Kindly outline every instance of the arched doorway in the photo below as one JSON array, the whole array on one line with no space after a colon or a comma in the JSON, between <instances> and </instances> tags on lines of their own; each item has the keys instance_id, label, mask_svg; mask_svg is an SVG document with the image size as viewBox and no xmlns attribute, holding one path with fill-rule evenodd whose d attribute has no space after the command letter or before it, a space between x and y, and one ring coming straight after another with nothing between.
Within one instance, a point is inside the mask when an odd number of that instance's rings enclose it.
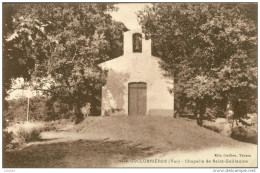
<instances>
[{"instance_id":1,"label":"arched doorway","mask_svg":"<svg viewBox=\"0 0 260 173\"><path fill-rule=\"evenodd\" d=\"M128 115L131 116L142 116L146 115L147 103L147 84L144 82L133 82L128 84Z\"/></svg>"}]
</instances>

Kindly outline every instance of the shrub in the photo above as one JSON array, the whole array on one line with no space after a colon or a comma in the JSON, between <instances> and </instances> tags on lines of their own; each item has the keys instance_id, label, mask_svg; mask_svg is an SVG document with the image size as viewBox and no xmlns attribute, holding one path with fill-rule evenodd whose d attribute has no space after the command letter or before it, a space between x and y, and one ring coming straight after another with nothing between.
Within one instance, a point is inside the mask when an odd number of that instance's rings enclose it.
<instances>
[{"instance_id":1,"label":"shrub","mask_svg":"<svg viewBox=\"0 0 260 173\"><path fill-rule=\"evenodd\" d=\"M26 142L36 141L40 139L40 134L45 128L45 124L43 123L29 122L25 122L27 123L20 124L15 127L12 129L15 135L15 137L18 143L22 143Z\"/></svg>"},{"instance_id":2,"label":"shrub","mask_svg":"<svg viewBox=\"0 0 260 173\"><path fill-rule=\"evenodd\" d=\"M47 123L44 128L43 131L52 131L56 130L56 127L54 123Z\"/></svg>"},{"instance_id":3,"label":"shrub","mask_svg":"<svg viewBox=\"0 0 260 173\"><path fill-rule=\"evenodd\" d=\"M225 118L225 111L221 105L216 104L214 105L213 105L209 107L206 108L206 112L205 113L208 120L212 121L217 118Z\"/></svg>"},{"instance_id":4,"label":"shrub","mask_svg":"<svg viewBox=\"0 0 260 173\"><path fill-rule=\"evenodd\" d=\"M3 134L2 132L3 138L2 137L3 141L3 144L2 142L3 146L3 150L5 151L10 146L13 139L13 134L12 132L8 132L7 128L8 126L8 120L7 122L6 117L4 117L3 120Z\"/></svg>"},{"instance_id":5,"label":"shrub","mask_svg":"<svg viewBox=\"0 0 260 173\"><path fill-rule=\"evenodd\" d=\"M241 141L246 142L257 144L257 125L255 124L251 126L245 126L240 124L236 126L233 129L231 136L233 138Z\"/></svg>"},{"instance_id":6,"label":"shrub","mask_svg":"<svg viewBox=\"0 0 260 173\"><path fill-rule=\"evenodd\" d=\"M5 131L7 130L3 130L3 146L4 152L8 147L8 145L10 145L13 139L13 133L11 132Z\"/></svg>"},{"instance_id":7,"label":"shrub","mask_svg":"<svg viewBox=\"0 0 260 173\"><path fill-rule=\"evenodd\" d=\"M18 136L22 141L27 142L39 140L41 131L35 128L29 129L23 128L25 127L20 127L17 133Z\"/></svg>"}]
</instances>

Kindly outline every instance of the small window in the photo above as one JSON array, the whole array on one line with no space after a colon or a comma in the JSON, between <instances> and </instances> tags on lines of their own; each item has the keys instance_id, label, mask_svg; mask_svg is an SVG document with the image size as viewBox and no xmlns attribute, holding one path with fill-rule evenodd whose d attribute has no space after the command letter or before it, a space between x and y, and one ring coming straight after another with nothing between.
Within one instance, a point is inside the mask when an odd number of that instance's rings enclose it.
<instances>
[{"instance_id":1,"label":"small window","mask_svg":"<svg viewBox=\"0 0 260 173\"><path fill-rule=\"evenodd\" d=\"M133 52L142 52L142 34L138 33L134 33L133 36Z\"/></svg>"}]
</instances>

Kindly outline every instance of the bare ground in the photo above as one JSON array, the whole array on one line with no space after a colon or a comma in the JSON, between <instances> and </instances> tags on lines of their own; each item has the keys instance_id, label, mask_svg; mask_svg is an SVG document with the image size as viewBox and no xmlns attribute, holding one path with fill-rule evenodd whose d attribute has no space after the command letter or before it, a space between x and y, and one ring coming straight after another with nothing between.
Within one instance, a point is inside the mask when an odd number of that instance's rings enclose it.
<instances>
[{"instance_id":1,"label":"bare ground","mask_svg":"<svg viewBox=\"0 0 260 173\"><path fill-rule=\"evenodd\" d=\"M237 141L199 126L193 121L170 117L125 117L88 117L81 123L77 125L71 125L65 126L57 131L46 132L42 133L42 137L43 141L33 142L28 144L20 150L11 151L4 153L3 163L3 167L15 167L38 168L43 167L48 168L71 167L75 168L84 167L125 167L138 166L142 167L149 166L163 166L156 164L149 164L141 163L135 164L122 162L136 159L153 158L167 159L172 158L176 159L185 158L191 158L195 159L209 157L214 157L214 154L219 153L236 154L238 160L239 154L250 154L251 162L244 165L253 165L256 161L257 145L249 144ZM168 167L179 167L183 165L171 164L169 165L162 165ZM186 164L187 167L191 166L195 167L200 165Z\"/></svg>"}]
</instances>

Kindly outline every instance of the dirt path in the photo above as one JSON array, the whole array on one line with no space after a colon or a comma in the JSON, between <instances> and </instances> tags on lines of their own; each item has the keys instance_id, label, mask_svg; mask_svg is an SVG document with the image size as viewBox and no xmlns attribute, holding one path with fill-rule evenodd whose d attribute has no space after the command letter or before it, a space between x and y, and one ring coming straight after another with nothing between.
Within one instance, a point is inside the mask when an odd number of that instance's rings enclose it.
<instances>
[{"instance_id":1,"label":"dirt path","mask_svg":"<svg viewBox=\"0 0 260 173\"><path fill-rule=\"evenodd\" d=\"M226 163L202 163L195 163L185 160L188 158L192 160L216 159L247 160L246 166L254 166L256 163L257 145L249 144L237 141L230 138L198 126L195 122L182 119L175 119L171 117L139 117L135 118L127 117L88 117L85 121L78 125L59 131L46 132L42 133L43 141L36 142L27 144L27 146L19 151L7 152L4 157L4 167L100 167L144 167L151 166L182 167L213 166L227 166ZM146 159L154 160L158 159L167 163L161 163L154 162L147 164ZM241 158L240 154L247 154L251 156L246 158ZM230 167L234 167L242 163L230 163ZM225 157L220 158L215 156L216 153ZM227 157L223 155L236 155L233 157Z\"/></svg>"}]
</instances>

